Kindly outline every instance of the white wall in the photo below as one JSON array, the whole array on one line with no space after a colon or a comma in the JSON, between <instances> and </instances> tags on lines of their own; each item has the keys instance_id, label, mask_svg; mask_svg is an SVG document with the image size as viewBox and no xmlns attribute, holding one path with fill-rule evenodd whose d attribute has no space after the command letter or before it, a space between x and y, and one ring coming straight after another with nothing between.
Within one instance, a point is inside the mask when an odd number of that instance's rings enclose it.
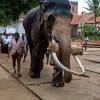
<instances>
[{"instance_id":1,"label":"white wall","mask_svg":"<svg viewBox=\"0 0 100 100\"><path fill-rule=\"evenodd\" d=\"M5 27L1 27L0 25L0 33L3 33L5 31Z\"/></svg>"},{"instance_id":2,"label":"white wall","mask_svg":"<svg viewBox=\"0 0 100 100\"><path fill-rule=\"evenodd\" d=\"M12 27L16 29L16 33L17 31L20 35L21 37L22 33L25 33L24 26L23 28L23 23L21 22L17 22L15 23L10 24L10 27Z\"/></svg>"}]
</instances>

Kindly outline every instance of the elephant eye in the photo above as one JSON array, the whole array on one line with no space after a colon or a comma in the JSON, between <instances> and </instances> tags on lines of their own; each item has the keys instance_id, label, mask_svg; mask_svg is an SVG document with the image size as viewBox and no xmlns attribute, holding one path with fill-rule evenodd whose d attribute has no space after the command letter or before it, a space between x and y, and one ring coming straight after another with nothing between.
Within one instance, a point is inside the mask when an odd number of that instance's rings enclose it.
<instances>
[{"instance_id":1,"label":"elephant eye","mask_svg":"<svg viewBox=\"0 0 100 100\"><path fill-rule=\"evenodd\" d=\"M55 21L55 17L52 15L51 14L48 18L47 22L49 26L53 26L53 25Z\"/></svg>"}]
</instances>

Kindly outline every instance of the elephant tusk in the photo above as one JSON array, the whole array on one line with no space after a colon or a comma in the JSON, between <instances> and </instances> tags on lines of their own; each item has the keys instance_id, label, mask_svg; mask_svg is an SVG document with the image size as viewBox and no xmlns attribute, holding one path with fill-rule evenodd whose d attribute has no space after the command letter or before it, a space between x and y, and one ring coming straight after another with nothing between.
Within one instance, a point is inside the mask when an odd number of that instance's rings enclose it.
<instances>
[{"instance_id":1,"label":"elephant tusk","mask_svg":"<svg viewBox=\"0 0 100 100\"><path fill-rule=\"evenodd\" d=\"M85 73L84 68L81 63L77 56L75 56L75 59L79 65L79 66L82 70L82 72L80 73L69 69L63 65L62 64L57 57L56 53L55 52L51 52L51 56L55 64L61 68L61 69L71 73L75 75L82 76L84 76L84 71Z\"/></svg>"},{"instance_id":2,"label":"elephant tusk","mask_svg":"<svg viewBox=\"0 0 100 100\"><path fill-rule=\"evenodd\" d=\"M85 71L85 70L81 62L78 57L79 56L73 56L80 68L81 68L82 72L81 71L80 75L84 75Z\"/></svg>"}]
</instances>

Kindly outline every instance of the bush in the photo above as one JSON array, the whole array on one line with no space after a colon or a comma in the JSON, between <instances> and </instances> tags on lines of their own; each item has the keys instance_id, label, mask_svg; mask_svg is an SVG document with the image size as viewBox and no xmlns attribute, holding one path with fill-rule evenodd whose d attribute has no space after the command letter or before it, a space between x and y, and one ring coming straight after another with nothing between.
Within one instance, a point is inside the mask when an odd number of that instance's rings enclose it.
<instances>
[{"instance_id":1,"label":"bush","mask_svg":"<svg viewBox=\"0 0 100 100\"><path fill-rule=\"evenodd\" d=\"M83 29L84 35L87 36L93 36L94 34L93 35L95 28L93 25L88 24L84 24Z\"/></svg>"},{"instance_id":2,"label":"bush","mask_svg":"<svg viewBox=\"0 0 100 100\"><path fill-rule=\"evenodd\" d=\"M97 36L100 36L100 30L97 30Z\"/></svg>"}]
</instances>

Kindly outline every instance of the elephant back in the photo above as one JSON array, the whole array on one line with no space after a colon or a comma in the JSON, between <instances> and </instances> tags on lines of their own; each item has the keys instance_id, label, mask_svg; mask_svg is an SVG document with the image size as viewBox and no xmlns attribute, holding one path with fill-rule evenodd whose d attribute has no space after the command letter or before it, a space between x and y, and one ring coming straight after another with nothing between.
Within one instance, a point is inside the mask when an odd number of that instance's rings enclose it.
<instances>
[{"instance_id":1,"label":"elephant back","mask_svg":"<svg viewBox=\"0 0 100 100\"><path fill-rule=\"evenodd\" d=\"M54 3L59 4L57 3L64 4L69 3L69 0L41 0L41 2L42 2L46 3L44 2L48 3Z\"/></svg>"},{"instance_id":2,"label":"elephant back","mask_svg":"<svg viewBox=\"0 0 100 100\"><path fill-rule=\"evenodd\" d=\"M32 24L35 23L35 18L40 11L40 7L39 6L35 8L34 8L28 12L23 21L23 23L26 33L31 33Z\"/></svg>"},{"instance_id":3,"label":"elephant back","mask_svg":"<svg viewBox=\"0 0 100 100\"><path fill-rule=\"evenodd\" d=\"M24 26L26 25L31 26L32 22L33 24L34 18L36 16L36 12L37 14L40 9L39 5L38 7L34 8L28 12L26 16L25 17L23 22Z\"/></svg>"}]
</instances>

